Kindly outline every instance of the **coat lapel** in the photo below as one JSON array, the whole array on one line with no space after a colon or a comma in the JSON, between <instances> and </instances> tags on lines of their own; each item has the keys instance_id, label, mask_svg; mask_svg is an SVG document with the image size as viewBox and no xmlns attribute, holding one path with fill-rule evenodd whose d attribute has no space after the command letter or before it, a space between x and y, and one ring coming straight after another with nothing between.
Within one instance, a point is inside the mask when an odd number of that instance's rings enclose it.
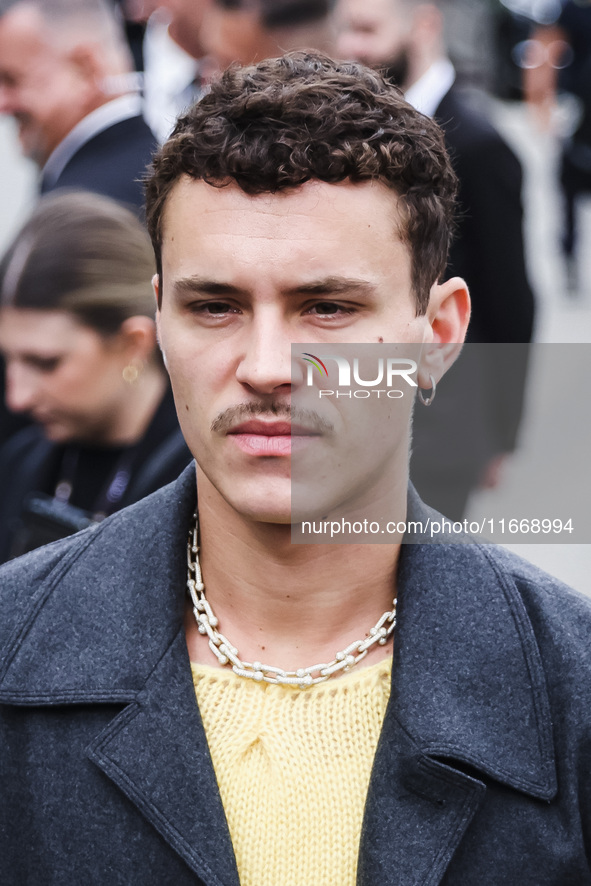
<instances>
[{"instance_id":1,"label":"coat lapel","mask_svg":"<svg viewBox=\"0 0 591 886\"><path fill-rule=\"evenodd\" d=\"M50 706L73 704L118 704L123 710L89 743L88 756L131 801L207 886L238 886L238 877L230 837L196 700L183 627L186 568L186 537L195 503L195 472L190 466L176 483L111 518L76 541L30 598L8 644L0 681L0 701L13 705Z\"/></svg>"},{"instance_id":2,"label":"coat lapel","mask_svg":"<svg viewBox=\"0 0 591 886\"><path fill-rule=\"evenodd\" d=\"M203 726L197 706L183 629L181 629L170 648L159 662L134 702L119 715L89 748L89 756L129 798L207 886L240 886L230 837Z\"/></svg>"},{"instance_id":3,"label":"coat lapel","mask_svg":"<svg viewBox=\"0 0 591 886\"><path fill-rule=\"evenodd\" d=\"M389 715L385 724L376 756L365 809L357 879L358 886L420 886L434 886L439 883L459 842L483 799L485 787L482 783L424 755L396 719Z\"/></svg>"}]
</instances>

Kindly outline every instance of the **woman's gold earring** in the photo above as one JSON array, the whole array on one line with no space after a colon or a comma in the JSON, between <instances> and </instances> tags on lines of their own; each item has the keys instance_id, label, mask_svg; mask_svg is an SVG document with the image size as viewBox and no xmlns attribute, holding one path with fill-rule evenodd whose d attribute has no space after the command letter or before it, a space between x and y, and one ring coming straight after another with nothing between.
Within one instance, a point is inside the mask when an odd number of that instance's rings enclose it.
<instances>
[{"instance_id":1,"label":"woman's gold earring","mask_svg":"<svg viewBox=\"0 0 591 886\"><path fill-rule=\"evenodd\" d=\"M122 371L122 376L125 382L130 385L134 385L137 381L140 375L140 368L136 365L132 363L126 365Z\"/></svg>"}]
</instances>

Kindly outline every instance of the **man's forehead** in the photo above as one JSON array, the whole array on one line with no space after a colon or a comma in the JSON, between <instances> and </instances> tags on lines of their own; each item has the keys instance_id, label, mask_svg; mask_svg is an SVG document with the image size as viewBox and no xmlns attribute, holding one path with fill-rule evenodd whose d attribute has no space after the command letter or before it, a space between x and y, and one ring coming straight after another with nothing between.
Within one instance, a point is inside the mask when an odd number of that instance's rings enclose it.
<instances>
[{"instance_id":1,"label":"man's forehead","mask_svg":"<svg viewBox=\"0 0 591 886\"><path fill-rule=\"evenodd\" d=\"M2 54L0 58L0 67L4 67L9 64L27 72L30 65L45 58L54 56L56 49L55 40L41 13L36 7L26 4L22 4L8 10L4 15L0 15L0 37L2 48Z\"/></svg>"},{"instance_id":2,"label":"man's forehead","mask_svg":"<svg viewBox=\"0 0 591 886\"><path fill-rule=\"evenodd\" d=\"M221 183L209 183L201 179L196 179L183 174L171 189L169 201L183 202L194 201L196 205L200 204L204 211L209 211L213 208L231 202L244 208L251 208L257 211L273 210L273 207L307 198L311 200L337 192L346 187L350 187L350 182L341 182L329 184L316 179L312 179L300 185L273 192L267 191L252 194L248 193L233 180Z\"/></svg>"},{"instance_id":3,"label":"man's forehead","mask_svg":"<svg viewBox=\"0 0 591 886\"><path fill-rule=\"evenodd\" d=\"M299 186L272 193L248 194L234 182L219 187L184 175L174 185L166 201L163 213L163 248L178 226L203 224L205 219L210 224L228 224L234 227L240 217L256 217L259 222L266 216L272 226L276 218L285 218L299 224L307 221L329 224L334 217L352 217L355 212L359 221L375 222L376 229L384 214L390 230L393 221L399 221L398 198L393 189L378 181L328 183L313 179Z\"/></svg>"},{"instance_id":4,"label":"man's forehead","mask_svg":"<svg viewBox=\"0 0 591 886\"><path fill-rule=\"evenodd\" d=\"M169 195L163 216L162 259L165 287L191 279L217 281L248 288L268 285L287 290L321 279L356 279L376 282L397 269L401 279L407 280L410 264L410 250L401 234L396 192L379 182L329 184L313 180L293 189L272 194L248 195L234 183L222 189L189 178L178 181Z\"/></svg>"},{"instance_id":5,"label":"man's forehead","mask_svg":"<svg viewBox=\"0 0 591 886\"><path fill-rule=\"evenodd\" d=\"M11 39L22 38L28 39L31 43L42 41L45 23L41 12L35 5L24 2L8 9L4 14L0 14L0 27L5 35Z\"/></svg>"},{"instance_id":6,"label":"man's forehead","mask_svg":"<svg viewBox=\"0 0 591 886\"><path fill-rule=\"evenodd\" d=\"M341 0L341 8L340 13L345 15L348 20L355 22L374 22L379 21L397 11L400 5L399 0ZM339 10L337 7L337 15L339 15Z\"/></svg>"}]
</instances>

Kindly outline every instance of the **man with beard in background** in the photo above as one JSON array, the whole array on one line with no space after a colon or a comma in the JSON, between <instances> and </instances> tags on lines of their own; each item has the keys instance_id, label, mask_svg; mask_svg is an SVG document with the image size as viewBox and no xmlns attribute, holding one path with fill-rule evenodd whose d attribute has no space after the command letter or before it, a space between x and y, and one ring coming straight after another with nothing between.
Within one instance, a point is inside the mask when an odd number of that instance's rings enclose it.
<instances>
[{"instance_id":1,"label":"man with beard in background","mask_svg":"<svg viewBox=\"0 0 591 886\"><path fill-rule=\"evenodd\" d=\"M445 49L443 13L439 3L420 0L339 0L336 10L338 54L379 68L404 91L406 99L423 113L436 119L444 130L447 146L460 182L458 231L450 252L449 272L463 277L469 284L473 310L466 341L476 343L529 343L533 336L534 300L526 272L522 225L522 173L519 161L480 107L456 83L456 73ZM470 492L480 485L492 487L498 484L506 455L514 450L521 416L528 349L515 347L502 351L507 372L499 374L499 351L489 349L467 350L463 358L450 373L445 390L433 409L416 417L412 478L428 500L441 511L458 519L463 515ZM466 427L465 402L471 402L470 427Z\"/></svg>"}]
</instances>

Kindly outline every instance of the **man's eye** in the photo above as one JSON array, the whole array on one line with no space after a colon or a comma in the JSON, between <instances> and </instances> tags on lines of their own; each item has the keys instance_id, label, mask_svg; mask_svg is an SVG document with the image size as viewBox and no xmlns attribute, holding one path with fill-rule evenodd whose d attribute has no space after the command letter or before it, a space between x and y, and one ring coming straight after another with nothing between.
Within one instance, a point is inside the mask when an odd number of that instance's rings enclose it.
<instances>
[{"instance_id":1,"label":"man's eye","mask_svg":"<svg viewBox=\"0 0 591 886\"><path fill-rule=\"evenodd\" d=\"M212 302L199 303L193 306L192 310L206 316L218 316L230 313L237 313L237 308L228 303L220 301Z\"/></svg>"},{"instance_id":2,"label":"man's eye","mask_svg":"<svg viewBox=\"0 0 591 886\"><path fill-rule=\"evenodd\" d=\"M308 310L310 314L317 316L341 316L349 314L353 312L353 309L344 305L330 301L314 303Z\"/></svg>"},{"instance_id":3,"label":"man's eye","mask_svg":"<svg viewBox=\"0 0 591 886\"><path fill-rule=\"evenodd\" d=\"M36 357L30 357L29 362L34 368L43 373L51 373L57 369L61 361L61 357L50 357L46 358Z\"/></svg>"}]
</instances>

